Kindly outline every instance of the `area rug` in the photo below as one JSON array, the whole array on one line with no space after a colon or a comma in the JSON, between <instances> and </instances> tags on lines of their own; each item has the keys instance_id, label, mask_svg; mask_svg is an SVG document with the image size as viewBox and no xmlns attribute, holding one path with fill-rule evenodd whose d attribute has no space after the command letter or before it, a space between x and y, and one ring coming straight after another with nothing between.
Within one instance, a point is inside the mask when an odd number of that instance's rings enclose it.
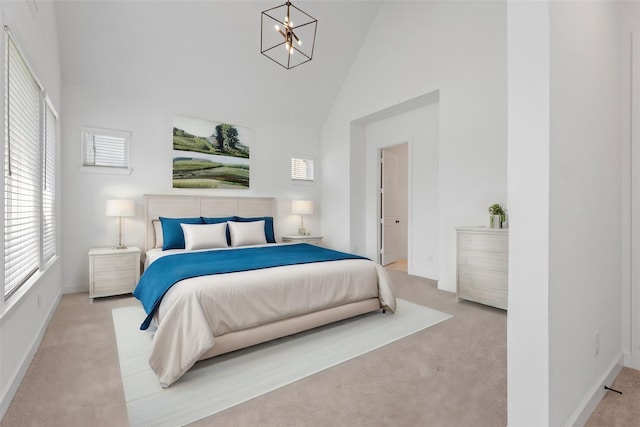
<instances>
[{"instance_id":1,"label":"area rug","mask_svg":"<svg viewBox=\"0 0 640 427\"><path fill-rule=\"evenodd\" d=\"M201 419L356 357L448 319L451 315L399 299L396 314L376 312L341 321L305 332L200 362L169 388L163 389L147 363L151 347L151 336L148 332L139 330L139 326L146 316L141 306L119 308L112 311L122 378L129 419L131 426L181 426Z\"/></svg>"}]
</instances>

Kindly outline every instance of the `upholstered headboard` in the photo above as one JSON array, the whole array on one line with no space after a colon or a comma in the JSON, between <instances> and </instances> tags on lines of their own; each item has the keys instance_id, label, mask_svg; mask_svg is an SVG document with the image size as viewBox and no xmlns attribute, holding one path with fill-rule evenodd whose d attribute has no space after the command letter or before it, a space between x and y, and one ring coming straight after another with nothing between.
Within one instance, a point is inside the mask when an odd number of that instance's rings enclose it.
<instances>
[{"instance_id":1,"label":"upholstered headboard","mask_svg":"<svg viewBox=\"0 0 640 427\"><path fill-rule=\"evenodd\" d=\"M245 217L274 216L275 210L275 198L243 197L222 197L167 195L144 195L145 231L145 251L154 247L155 241L153 222L161 216L166 217L223 217L235 215Z\"/></svg>"}]
</instances>

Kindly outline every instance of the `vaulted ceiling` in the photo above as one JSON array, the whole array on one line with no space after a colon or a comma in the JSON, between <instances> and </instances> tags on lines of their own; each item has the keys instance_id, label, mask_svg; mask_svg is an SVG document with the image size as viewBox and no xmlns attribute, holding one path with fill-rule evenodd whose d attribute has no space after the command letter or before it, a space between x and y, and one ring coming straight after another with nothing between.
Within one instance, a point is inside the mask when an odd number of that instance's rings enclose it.
<instances>
[{"instance_id":1,"label":"vaulted ceiling","mask_svg":"<svg viewBox=\"0 0 640 427\"><path fill-rule=\"evenodd\" d=\"M298 7L318 19L317 35L313 61L287 71L260 53L260 11L282 4L282 0L262 1L57 1L56 5L63 83L85 87L113 87L114 91L130 92L152 96L205 98L218 105L237 104L239 97L243 99L243 115L264 120L293 120L304 125L321 127L383 2L377 1L310 1L292 2Z\"/></svg>"}]
</instances>

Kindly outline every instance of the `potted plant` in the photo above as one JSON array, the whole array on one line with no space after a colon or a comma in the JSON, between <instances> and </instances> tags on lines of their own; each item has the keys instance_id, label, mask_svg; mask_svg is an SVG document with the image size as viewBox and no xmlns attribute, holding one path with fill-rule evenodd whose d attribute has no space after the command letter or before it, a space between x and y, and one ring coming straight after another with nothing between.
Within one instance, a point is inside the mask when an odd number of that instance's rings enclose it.
<instances>
[{"instance_id":1,"label":"potted plant","mask_svg":"<svg viewBox=\"0 0 640 427\"><path fill-rule=\"evenodd\" d=\"M490 214L490 228L501 228L501 224L504 218L505 214L504 209L497 203L490 206L488 210Z\"/></svg>"}]
</instances>

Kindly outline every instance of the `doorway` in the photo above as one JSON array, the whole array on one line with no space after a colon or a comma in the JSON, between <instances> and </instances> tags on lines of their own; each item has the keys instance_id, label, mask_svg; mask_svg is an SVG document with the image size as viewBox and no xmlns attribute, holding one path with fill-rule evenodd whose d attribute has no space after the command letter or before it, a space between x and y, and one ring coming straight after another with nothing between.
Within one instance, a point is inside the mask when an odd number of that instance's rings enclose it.
<instances>
[{"instance_id":1,"label":"doorway","mask_svg":"<svg viewBox=\"0 0 640 427\"><path fill-rule=\"evenodd\" d=\"M379 170L378 237L379 263L391 269L407 272L408 268L408 142L379 149Z\"/></svg>"}]
</instances>

